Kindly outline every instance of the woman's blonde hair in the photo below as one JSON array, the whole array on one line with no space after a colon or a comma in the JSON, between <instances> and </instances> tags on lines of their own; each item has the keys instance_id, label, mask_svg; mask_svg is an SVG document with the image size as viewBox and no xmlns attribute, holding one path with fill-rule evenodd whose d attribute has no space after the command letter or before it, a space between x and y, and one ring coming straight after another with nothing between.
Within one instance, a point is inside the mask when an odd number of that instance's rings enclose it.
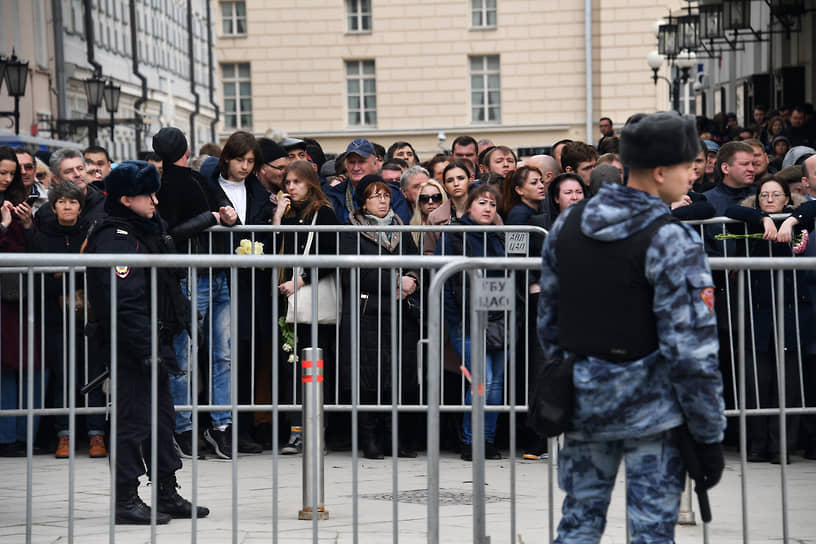
<instances>
[{"instance_id":1,"label":"woman's blonde hair","mask_svg":"<svg viewBox=\"0 0 816 544\"><path fill-rule=\"evenodd\" d=\"M419 197L425 187L432 186L439 190L439 191L442 196L442 201L443 203L449 199L443 186L439 182L434 179L429 179L428 181L424 182L419 186L417 194L417 201L414 208L414 212L409 222L410 225L421 225L425 224L422 219L419 202ZM413 238L419 248L419 242L422 232L412 232Z\"/></svg>"}]
</instances>

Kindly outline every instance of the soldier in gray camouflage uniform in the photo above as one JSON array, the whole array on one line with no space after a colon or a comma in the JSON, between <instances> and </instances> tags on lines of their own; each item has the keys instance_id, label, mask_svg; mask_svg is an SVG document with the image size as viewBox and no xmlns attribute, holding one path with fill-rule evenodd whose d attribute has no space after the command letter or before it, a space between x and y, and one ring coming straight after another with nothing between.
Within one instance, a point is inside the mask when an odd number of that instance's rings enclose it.
<instances>
[{"instance_id":1,"label":"soldier in gray camouflage uniform","mask_svg":"<svg viewBox=\"0 0 816 544\"><path fill-rule=\"evenodd\" d=\"M711 273L698 235L692 228L666 218L670 204L686 193L690 164L699 151L694 119L671 112L633 116L621 132L621 158L631 171L628 186L606 184L587 204L575 204L564 211L548 235L543 250L538 332L548 358L575 353L573 427L566 435L559 463L559 484L565 494L556 543L598 542L603 534L610 496L621 459L625 459L628 515L632 543L672 543L686 471L671 429L687 424L709 488L718 482L723 466L721 443L725 424ZM627 303L638 298L645 302L641 315ZM616 255L628 256L629 261L615 263ZM614 274L619 266L630 273ZM642 286L631 288L639 276ZM558 245L561 236L570 243Z\"/></svg>"}]
</instances>

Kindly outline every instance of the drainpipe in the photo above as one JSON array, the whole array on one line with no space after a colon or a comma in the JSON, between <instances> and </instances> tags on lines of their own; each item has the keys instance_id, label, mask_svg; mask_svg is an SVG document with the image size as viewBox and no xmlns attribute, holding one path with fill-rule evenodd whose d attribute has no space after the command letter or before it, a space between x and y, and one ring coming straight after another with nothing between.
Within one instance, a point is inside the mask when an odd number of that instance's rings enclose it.
<instances>
[{"instance_id":1,"label":"drainpipe","mask_svg":"<svg viewBox=\"0 0 816 544\"><path fill-rule=\"evenodd\" d=\"M195 99L195 105L194 109L190 114L190 125L189 146L191 150L195 150L195 117L200 113L200 99L199 95L196 91L195 68L194 41L192 4L192 0L187 0L188 47L189 49L190 85L191 93Z\"/></svg>"},{"instance_id":2,"label":"drainpipe","mask_svg":"<svg viewBox=\"0 0 816 544\"><path fill-rule=\"evenodd\" d=\"M142 118L139 110L143 104L147 101L147 79L139 70L138 46L137 31L136 0L129 0L129 13L131 32L132 72L141 82L141 95L134 103L134 117L139 121L135 124L136 142L136 156L138 157L141 153L143 137L142 132Z\"/></svg>"},{"instance_id":3,"label":"drainpipe","mask_svg":"<svg viewBox=\"0 0 816 544\"><path fill-rule=\"evenodd\" d=\"M212 26L210 1L205 2L206 7L207 29L207 49L208 63L209 85L209 101L215 112L215 116L210 126L211 136L211 141L216 143L216 126L219 122L220 114L219 106L215 98L214 80L213 75L214 71L213 64L213 54L212 56L213 45Z\"/></svg>"},{"instance_id":4,"label":"drainpipe","mask_svg":"<svg viewBox=\"0 0 816 544\"><path fill-rule=\"evenodd\" d=\"M53 20L55 73L57 114L55 119L64 119L68 117L68 113L66 89L67 86L65 72L64 44L63 31L64 26L63 19L62 4L61 0L52 0L51 5ZM64 139L64 133L61 124L57 123L57 139Z\"/></svg>"},{"instance_id":5,"label":"drainpipe","mask_svg":"<svg viewBox=\"0 0 816 544\"><path fill-rule=\"evenodd\" d=\"M93 76L101 78L102 72L102 67L95 59L94 46L95 38L91 7L91 0L85 0L83 5L84 7L84 25L86 45L86 54L88 63L93 67ZM89 145L94 146L97 142L97 134L98 128L96 107L91 107L89 103L88 110L93 116L94 122L88 126Z\"/></svg>"},{"instance_id":6,"label":"drainpipe","mask_svg":"<svg viewBox=\"0 0 816 544\"><path fill-rule=\"evenodd\" d=\"M585 51L586 73L586 141L590 145L592 144L594 115L593 110L593 71L592 54L593 50L592 33L592 0L585 0L584 4L585 10L585 18L584 22L585 30Z\"/></svg>"}]
</instances>

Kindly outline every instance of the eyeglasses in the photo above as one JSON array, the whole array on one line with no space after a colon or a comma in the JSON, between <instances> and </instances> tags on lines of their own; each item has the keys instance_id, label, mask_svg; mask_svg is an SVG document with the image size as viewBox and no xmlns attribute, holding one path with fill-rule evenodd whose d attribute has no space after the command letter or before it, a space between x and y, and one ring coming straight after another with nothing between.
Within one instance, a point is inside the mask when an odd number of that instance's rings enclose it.
<instances>
[{"instance_id":1,"label":"eyeglasses","mask_svg":"<svg viewBox=\"0 0 816 544\"><path fill-rule=\"evenodd\" d=\"M767 192L763 192L759 194L760 199L778 199L782 198L786 196L786 194L781 192L775 192L771 193Z\"/></svg>"},{"instance_id":2,"label":"eyeglasses","mask_svg":"<svg viewBox=\"0 0 816 544\"><path fill-rule=\"evenodd\" d=\"M426 204L430 202L434 202L437 203L442 202L443 197L441 193L436 193L431 195L423 194L419 195L418 199L420 203Z\"/></svg>"},{"instance_id":3,"label":"eyeglasses","mask_svg":"<svg viewBox=\"0 0 816 544\"><path fill-rule=\"evenodd\" d=\"M30 163L26 164L20 164L20 167L25 170L28 171L34 170L35 167L33 163Z\"/></svg>"},{"instance_id":4,"label":"eyeglasses","mask_svg":"<svg viewBox=\"0 0 816 544\"><path fill-rule=\"evenodd\" d=\"M383 193L376 193L369 196L367 200L373 200L377 199L381 201L383 201L390 200L391 196L389 194Z\"/></svg>"},{"instance_id":5,"label":"eyeglasses","mask_svg":"<svg viewBox=\"0 0 816 544\"><path fill-rule=\"evenodd\" d=\"M46 179L47 175L47 173L45 172L39 172L35 174L35 178L38 180L42 180Z\"/></svg>"},{"instance_id":6,"label":"eyeglasses","mask_svg":"<svg viewBox=\"0 0 816 544\"><path fill-rule=\"evenodd\" d=\"M279 171L281 171L285 170L286 166L280 166L269 163L266 163L266 165L270 167Z\"/></svg>"}]
</instances>

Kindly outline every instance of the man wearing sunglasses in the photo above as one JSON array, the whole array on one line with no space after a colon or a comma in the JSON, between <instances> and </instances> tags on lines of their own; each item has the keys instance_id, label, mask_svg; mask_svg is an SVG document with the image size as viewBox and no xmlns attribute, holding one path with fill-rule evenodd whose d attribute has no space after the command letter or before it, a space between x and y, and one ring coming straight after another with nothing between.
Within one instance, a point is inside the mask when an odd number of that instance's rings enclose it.
<instances>
[{"instance_id":1,"label":"man wearing sunglasses","mask_svg":"<svg viewBox=\"0 0 816 544\"><path fill-rule=\"evenodd\" d=\"M24 188L25 188L26 197L30 199L29 203L32 207L32 213L36 212L43 203L47 202L47 196L45 188L42 184L37 182L35 177L36 165L33 157L28 151L23 148L16 148L15 152L20 170Z\"/></svg>"},{"instance_id":2,"label":"man wearing sunglasses","mask_svg":"<svg viewBox=\"0 0 816 544\"><path fill-rule=\"evenodd\" d=\"M419 194L419 187L430 179L429 172L424 168L417 165L409 168L400 176L400 189L413 210L416 206ZM439 196L441 202L441 195L433 195Z\"/></svg>"}]
</instances>

